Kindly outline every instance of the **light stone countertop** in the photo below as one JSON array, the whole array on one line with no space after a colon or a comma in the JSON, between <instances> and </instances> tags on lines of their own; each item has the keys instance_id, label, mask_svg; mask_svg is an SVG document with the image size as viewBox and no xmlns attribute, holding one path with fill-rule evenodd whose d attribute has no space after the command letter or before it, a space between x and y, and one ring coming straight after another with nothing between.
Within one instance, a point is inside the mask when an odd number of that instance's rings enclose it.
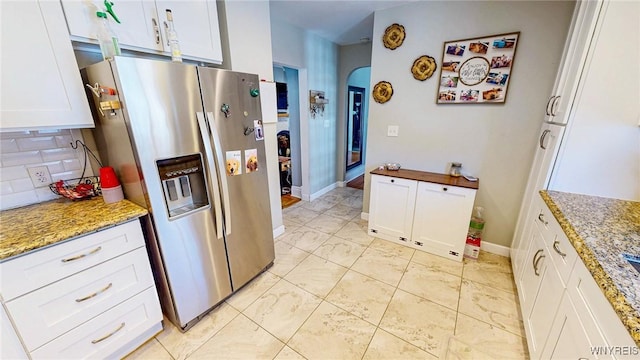
<instances>
[{"instance_id":1,"label":"light stone countertop","mask_svg":"<svg viewBox=\"0 0 640 360\"><path fill-rule=\"evenodd\" d=\"M101 196L85 200L75 200L61 199L27 206L0 212L0 262L45 247L91 233L138 218L147 214L147 210L127 200L123 200L115 203L105 204Z\"/></svg>"},{"instance_id":2,"label":"light stone countertop","mask_svg":"<svg viewBox=\"0 0 640 360\"><path fill-rule=\"evenodd\" d=\"M638 346L640 346L640 274L622 257L623 253L640 256L640 202L629 201L553 191L541 191L540 194L574 247L585 265Z\"/></svg>"}]
</instances>

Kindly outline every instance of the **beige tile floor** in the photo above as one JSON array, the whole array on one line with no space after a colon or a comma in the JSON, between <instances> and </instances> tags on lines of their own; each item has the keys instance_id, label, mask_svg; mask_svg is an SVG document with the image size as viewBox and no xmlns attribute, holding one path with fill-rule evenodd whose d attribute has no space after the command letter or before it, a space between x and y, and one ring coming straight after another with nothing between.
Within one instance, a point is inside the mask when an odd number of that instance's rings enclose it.
<instances>
[{"instance_id":1,"label":"beige tile floor","mask_svg":"<svg viewBox=\"0 0 640 360\"><path fill-rule=\"evenodd\" d=\"M182 333L166 320L164 331L130 355L130 359L436 359L528 359L522 322L509 259L483 252L479 260L460 263L368 236L365 221L360 220L363 191L349 188L338 188L312 202L302 201L283 211L286 232L275 240L276 259L273 266L227 300L186 333Z\"/></svg>"}]
</instances>

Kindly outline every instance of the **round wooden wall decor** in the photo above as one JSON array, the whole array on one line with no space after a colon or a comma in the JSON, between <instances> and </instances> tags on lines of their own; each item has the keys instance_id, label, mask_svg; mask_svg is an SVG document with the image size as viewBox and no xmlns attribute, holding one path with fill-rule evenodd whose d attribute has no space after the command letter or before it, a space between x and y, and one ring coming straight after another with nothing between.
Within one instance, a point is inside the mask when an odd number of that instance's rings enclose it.
<instances>
[{"instance_id":1,"label":"round wooden wall decor","mask_svg":"<svg viewBox=\"0 0 640 360\"><path fill-rule=\"evenodd\" d=\"M401 46L405 38L405 31L404 26L399 24L395 23L386 28L382 39L383 41L383 45L387 48L393 50Z\"/></svg>"},{"instance_id":2,"label":"round wooden wall decor","mask_svg":"<svg viewBox=\"0 0 640 360\"><path fill-rule=\"evenodd\" d=\"M374 99L377 103L383 104L390 100L393 94L393 88L390 82L384 81L380 81L374 86L372 94Z\"/></svg>"},{"instance_id":3,"label":"round wooden wall decor","mask_svg":"<svg viewBox=\"0 0 640 360\"><path fill-rule=\"evenodd\" d=\"M413 64L411 70L413 77L417 80L423 81L431 77L436 69L437 65L434 58L426 55L423 55L416 59Z\"/></svg>"}]
</instances>

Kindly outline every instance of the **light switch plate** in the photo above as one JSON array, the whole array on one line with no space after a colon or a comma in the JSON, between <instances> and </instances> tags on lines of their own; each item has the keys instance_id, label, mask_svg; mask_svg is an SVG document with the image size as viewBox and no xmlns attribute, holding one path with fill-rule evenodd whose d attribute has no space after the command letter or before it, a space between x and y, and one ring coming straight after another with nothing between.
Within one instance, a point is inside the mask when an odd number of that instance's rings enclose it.
<instances>
[{"instance_id":1,"label":"light switch plate","mask_svg":"<svg viewBox=\"0 0 640 360\"><path fill-rule=\"evenodd\" d=\"M52 179L47 166L39 166L37 167L31 167L27 169L32 182L35 188L45 187L52 183Z\"/></svg>"},{"instance_id":2,"label":"light switch plate","mask_svg":"<svg viewBox=\"0 0 640 360\"><path fill-rule=\"evenodd\" d=\"M389 125L388 127L387 136L392 137L397 137L399 132L399 126L393 125Z\"/></svg>"}]
</instances>

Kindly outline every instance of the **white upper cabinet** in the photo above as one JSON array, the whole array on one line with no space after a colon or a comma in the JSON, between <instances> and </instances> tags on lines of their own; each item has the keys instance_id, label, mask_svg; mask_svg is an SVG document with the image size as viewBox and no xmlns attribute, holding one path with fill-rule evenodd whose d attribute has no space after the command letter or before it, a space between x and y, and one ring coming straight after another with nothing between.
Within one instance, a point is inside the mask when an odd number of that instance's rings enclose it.
<instances>
[{"instance_id":1,"label":"white upper cabinet","mask_svg":"<svg viewBox=\"0 0 640 360\"><path fill-rule=\"evenodd\" d=\"M577 92L580 78L585 62L596 24L603 2L602 0L584 1L577 2L569 34L566 41L562 60L554 86L553 92L547 102L545 112L545 121L560 124L566 124Z\"/></svg>"},{"instance_id":2,"label":"white upper cabinet","mask_svg":"<svg viewBox=\"0 0 640 360\"><path fill-rule=\"evenodd\" d=\"M116 35L121 46L129 49L164 51L161 35L161 27L157 17L155 5L153 1L114 1L113 10L121 23L117 24L109 14L108 16L110 26ZM80 1L76 0L63 0L62 3L70 34L73 40L83 41L92 40L97 40L98 25L96 12L104 10L103 1L95 0Z\"/></svg>"},{"instance_id":3,"label":"white upper cabinet","mask_svg":"<svg viewBox=\"0 0 640 360\"><path fill-rule=\"evenodd\" d=\"M214 63L222 63L222 55L216 2L204 0L174 1L114 1L113 11L122 23L117 23L108 15L111 27L116 35L122 48L156 54L170 55L170 48L167 40L166 27L166 9L172 10L174 24L177 33L181 51L184 58ZM97 23L96 11L104 11L103 2L98 0L62 0L71 38L76 41L96 43Z\"/></svg>"},{"instance_id":4,"label":"white upper cabinet","mask_svg":"<svg viewBox=\"0 0 640 360\"><path fill-rule=\"evenodd\" d=\"M64 128L81 128L94 127L93 121L66 26L63 13L59 3L51 1L28 1L0 1L1 12L0 31L1 35L0 100L0 131L11 131L31 129Z\"/></svg>"},{"instance_id":5,"label":"white upper cabinet","mask_svg":"<svg viewBox=\"0 0 640 360\"><path fill-rule=\"evenodd\" d=\"M165 52L170 52L165 30L166 14L166 8L172 11L173 20L178 37L180 47L183 57L218 63L222 63L222 54L219 30L219 26L217 9L215 1L157 1L155 2L163 33Z\"/></svg>"}]
</instances>

